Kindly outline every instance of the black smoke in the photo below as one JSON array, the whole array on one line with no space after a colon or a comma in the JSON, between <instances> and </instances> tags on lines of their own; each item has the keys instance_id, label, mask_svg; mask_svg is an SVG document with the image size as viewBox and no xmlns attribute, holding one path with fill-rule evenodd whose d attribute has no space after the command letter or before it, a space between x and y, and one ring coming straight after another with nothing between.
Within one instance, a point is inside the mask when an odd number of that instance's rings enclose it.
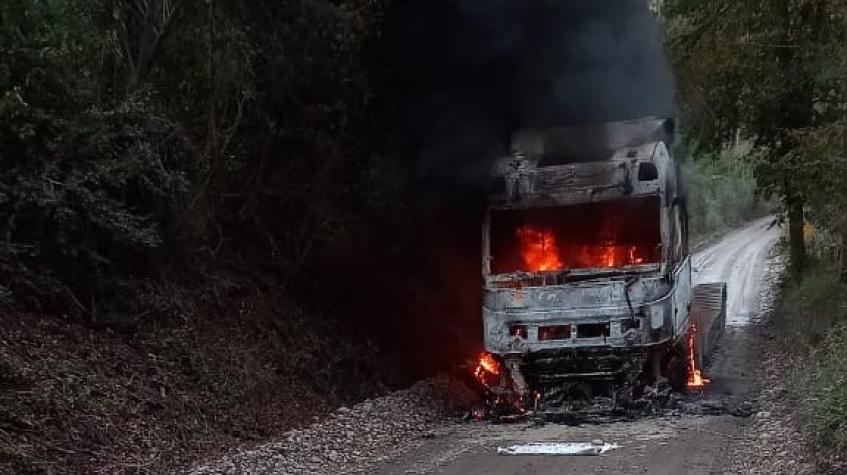
<instances>
[{"instance_id":1,"label":"black smoke","mask_svg":"<svg viewBox=\"0 0 847 475\"><path fill-rule=\"evenodd\" d=\"M481 350L481 220L489 173L494 160L507 154L512 133L527 128L595 124L608 121L669 115L672 108L673 84L656 23L643 2L635 0L395 0L387 13L385 29L385 83L389 137L388 155L398 159L415 177L413 197L421 206L399 218L394 228L413 230L394 239L400 252L388 255L380 249L395 247L378 245L372 254L364 253L365 244L346 254L356 263L341 281L354 282L350 308L361 313L356 322L378 337L381 347L412 376L437 371ZM580 140L608 135L578 133ZM388 231L378 242L384 243L392 234Z\"/></svg>"},{"instance_id":2,"label":"black smoke","mask_svg":"<svg viewBox=\"0 0 847 475\"><path fill-rule=\"evenodd\" d=\"M644 0L396 0L389 11L386 24L386 39L394 154L413 161L421 193L428 205L453 205L469 198L479 198L483 193L492 162L507 152L511 134L520 129L593 124L651 116L670 117L673 109L674 84L661 39L659 25Z\"/></svg>"}]
</instances>

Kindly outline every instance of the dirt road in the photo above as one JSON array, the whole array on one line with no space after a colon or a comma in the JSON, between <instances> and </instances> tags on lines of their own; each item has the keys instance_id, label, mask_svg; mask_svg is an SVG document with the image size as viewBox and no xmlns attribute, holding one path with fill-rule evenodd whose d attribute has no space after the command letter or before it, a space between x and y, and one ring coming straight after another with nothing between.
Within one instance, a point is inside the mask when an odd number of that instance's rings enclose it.
<instances>
[{"instance_id":1,"label":"dirt road","mask_svg":"<svg viewBox=\"0 0 847 475\"><path fill-rule=\"evenodd\" d=\"M763 267L768 254L779 235L779 228L773 225L774 218L768 217L756 221L750 225L731 233L715 244L695 254L693 258L693 279L695 284L724 281L728 283L728 300L727 325L731 327L746 327L759 311L758 299Z\"/></svg>"},{"instance_id":2,"label":"dirt road","mask_svg":"<svg viewBox=\"0 0 847 475\"><path fill-rule=\"evenodd\" d=\"M718 413L723 415L676 415L658 419L644 419L632 422L572 427L550 424L539 427L528 425L494 425L486 423L458 424L439 433L412 451L384 462L369 473L519 474L610 473L690 474L732 473L728 461L735 442L751 422L749 415L755 411L758 346L762 344L757 328L763 300L760 295L768 295L767 285L762 285L769 252L779 235L779 230L770 226L772 219L762 219L728 235L721 241L694 255L694 282L728 281L728 328L707 369L707 374L713 381L706 394L693 398L705 414ZM517 443L544 442L582 442L597 439L623 446L601 457L519 457L497 456L497 448Z\"/></svg>"}]
</instances>

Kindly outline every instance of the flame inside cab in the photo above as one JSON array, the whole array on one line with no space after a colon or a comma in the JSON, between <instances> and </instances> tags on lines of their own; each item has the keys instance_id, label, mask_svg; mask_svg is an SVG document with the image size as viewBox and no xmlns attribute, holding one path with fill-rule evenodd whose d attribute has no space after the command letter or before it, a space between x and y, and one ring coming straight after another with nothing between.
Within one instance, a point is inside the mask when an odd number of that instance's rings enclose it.
<instances>
[{"instance_id":1,"label":"flame inside cab","mask_svg":"<svg viewBox=\"0 0 847 475\"><path fill-rule=\"evenodd\" d=\"M564 206L537 208L497 210L492 211L490 235L492 273L499 274L522 272L538 273L582 269L596 269L655 264L661 260L660 201L658 197L641 198Z\"/></svg>"}]
</instances>

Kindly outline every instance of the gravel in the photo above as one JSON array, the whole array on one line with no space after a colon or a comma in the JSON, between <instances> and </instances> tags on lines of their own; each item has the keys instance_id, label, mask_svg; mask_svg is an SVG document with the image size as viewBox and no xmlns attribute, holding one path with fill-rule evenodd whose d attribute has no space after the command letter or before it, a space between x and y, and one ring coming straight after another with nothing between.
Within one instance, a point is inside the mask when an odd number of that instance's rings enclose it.
<instances>
[{"instance_id":1,"label":"gravel","mask_svg":"<svg viewBox=\"0 0 847 475\"><path fill-rule=\"evenodd\" d=\"M815 466L813 448L808 446L807 440L802 432L802 425L797 419L796 408L792 407L788 395L787 375L791 373L792 364L788 356L771 341L761 346L763 353L761 374L759 383L761 387L756 412L752 415L751 422L738 442L732 455L730 467L724 473L747 474L788 474L801 475L818 473ZM773 294L777 289L778 276L785 271L782 256L776 255L772 259L767 272L763 279L768 285L764 286L762 300L764 315L772 313L775 300ZM767 329L762 337L767 338Z\"/></svg>"},{"instance_id":2,"label":"gravel","mask_svg":"<svg viewBox=\"0 0 847 475\"><path fill-rule=\"evenodd\" d=\"M814 463L813 448L808 446L800 425L796 419L787 397L788 388L785 379L789 366L782 355L774 353L766 357L767 367L760 398L760 411L753 415L751 423L743 438L736 448L730 473L759 474L809 474L818 473Z\"/></svg>"},{"instance_id":3,"label":"gravel","mask_svg":"<svg viewBox=\"0 0 847 475\"><path fill-rule=\"evenodd\" d=\"M462 382L449 376L439 376L418 382L408 389L392 393L386 396L365 401L350 408L340 407L329 417L306 428L285 433L280 441L236 453L192 469L191 474L279 473L284 474L308 473L315 474L364 473L371 466L414 447L448 424L451 416L473 404L475 400L475 394Z\"/></svg>"},{"instance_id":4,"label":"gravel","mask_svg":"<svg viewBox=\"0 0 847 475\"><path fill-rule=\"evenodd\" d=\"M450 416L473 405L477 401L472 391L456 378L442 376L418 382L409 389L360 403L350 408L341 407L327 418L304 429L285 433L280 441L233 454L193 469L192 474L271 473L298 474L370 473L370 468L417 447L427 439L449 433L456 424ZM787 396L788 390L785 375L789 373L790 362L773 344L763 344L762 371L759 381L761 388L757 401L750 401L748 410L752 415L741 434L733 437L733 449L727 458L723 473L764 474L786 473L795 474L816 474L814 447L808 446ZM782 268L779 262L772 262L765 280L769 284L759 291L770 293ZM774 301L769 294L764 302Z\"/></svg>"}]
</instances>

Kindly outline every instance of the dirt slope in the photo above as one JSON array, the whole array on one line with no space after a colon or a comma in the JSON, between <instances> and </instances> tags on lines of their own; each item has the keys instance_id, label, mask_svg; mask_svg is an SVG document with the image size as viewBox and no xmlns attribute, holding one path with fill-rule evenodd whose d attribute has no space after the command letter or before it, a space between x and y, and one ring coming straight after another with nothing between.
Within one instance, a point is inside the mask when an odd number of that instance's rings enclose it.
<instances>
[{"instance_id":1,"label":"dirt slope","mask_svg":"<svg viewBox=\"0 0 847 475\"><path fill-rule=\"evenodd\" d=\"M283 311L272 297L253 293L232 297L238 307L216 319L193 319L186 317L174 323L125 333L93 328L57 316L0 314L0 473L164 473L243 444L253 445L292 428L305 426L331 411L339 402L330 395L316 390L290 371L292 352L284 347L279 315ZM320 347L322 342L315 340L309 350Z\"/></svg>"}]
</instances>

